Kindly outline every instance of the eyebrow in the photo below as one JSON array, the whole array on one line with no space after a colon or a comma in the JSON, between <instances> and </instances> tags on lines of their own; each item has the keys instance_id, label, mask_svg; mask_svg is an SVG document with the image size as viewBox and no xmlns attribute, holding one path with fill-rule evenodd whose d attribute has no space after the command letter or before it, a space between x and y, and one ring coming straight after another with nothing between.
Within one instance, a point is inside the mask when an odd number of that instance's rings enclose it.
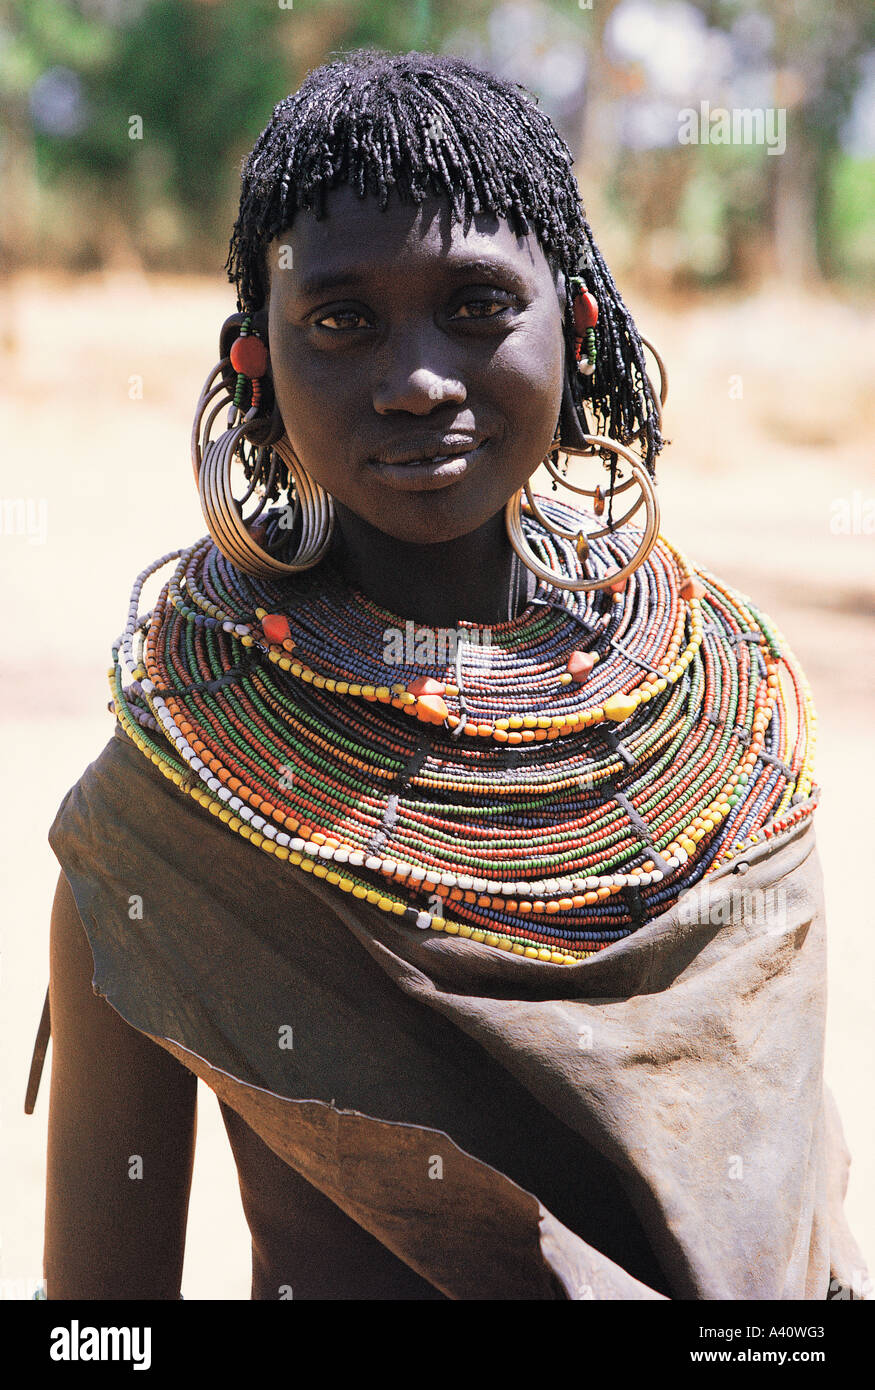
<instances>
[{"instance_id":1,"label":"eyebrow","mask_svg":"<svg viewBox=\"0 0 875 1390\"><path fill-rule=\"evenodd\" d=\"M293 286L294 292L305 297L360 284L374 272L373 263L361 263L338 271L316 272L299 276ZM521 292L526 292L529 288L521 278L519 272L503 259L487 260L467 257L457 258L449 256L443 258L443 262L454 279L474 275L492 280L503 279L510 282Z\"/></svg>"}]
</instances>

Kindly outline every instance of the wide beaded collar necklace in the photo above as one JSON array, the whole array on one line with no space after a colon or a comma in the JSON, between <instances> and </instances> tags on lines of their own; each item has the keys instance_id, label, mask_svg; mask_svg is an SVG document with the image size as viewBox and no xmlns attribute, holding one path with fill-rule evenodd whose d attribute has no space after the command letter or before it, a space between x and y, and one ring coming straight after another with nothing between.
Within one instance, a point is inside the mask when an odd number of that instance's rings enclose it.
<instances>
[{"instance_id":1,"label":"wide beaded collar necklace","mask_svg":"<svg viewBox=\"0 0 875 1390\"><path fill-rule=\"evenodd\" d=\"M812 782L816 718L805 676L774 626L744 597L688 563L662 536L647 559L617 590L568 591L541 583L520 617L491 627L461 621L450 631L414 625L347 586L328 561L281 583L252 577L230 565L208 537L154 561L134 582L126 629L113 648L112 709L135 744L178 787L259 850L396 916L402 925L445 933L553 964L575 963L621 939L664 910L709 872L811 813L818 797ZM530 545L556 573L580 578L578 557L529 514L523 522ZM610 574L633 553L639 537L630 526L591 545L589 575ZM151 614L139 615L145 580L172 560L178 561ZM571 504L539 496L540 511L568 530L583 517Z\"/></svg>"}]
</instances>

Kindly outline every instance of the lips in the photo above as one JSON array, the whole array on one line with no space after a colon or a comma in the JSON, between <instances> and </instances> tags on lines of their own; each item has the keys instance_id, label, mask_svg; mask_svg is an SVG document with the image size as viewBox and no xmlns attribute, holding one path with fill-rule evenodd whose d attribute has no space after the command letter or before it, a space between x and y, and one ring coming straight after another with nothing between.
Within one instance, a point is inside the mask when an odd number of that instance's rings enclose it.
<instances>
[{"instance_id":1,"label":"lips","mask_svg":"<svg viewBox=\"0 0 875 1390\"><path fill-rule=\"evenodd\" d=\"M440 451L435 450L415 455L410 452L396 454L392 462L386 462L372 457L366 466L382 484L401 492L433 491L447 487L459 481L477 464L488 441L483 438L478 444L469 438L450 446L453 452L448 452L445 442Z\"/></svg>"},{"instance_id":2,"label":"lips","mask_svg":"<svg viewBox=\"0 0 875 1390\"><path fill-rule=\"evenodd\" d=\"M430 438L406 441L395 448L388 446L372 456L370 461L384 466L415 466L425 464L436 464L471 453L483 442L483 437L466 434L445 435L438 439Z\"/></svg>"}]
</instances>

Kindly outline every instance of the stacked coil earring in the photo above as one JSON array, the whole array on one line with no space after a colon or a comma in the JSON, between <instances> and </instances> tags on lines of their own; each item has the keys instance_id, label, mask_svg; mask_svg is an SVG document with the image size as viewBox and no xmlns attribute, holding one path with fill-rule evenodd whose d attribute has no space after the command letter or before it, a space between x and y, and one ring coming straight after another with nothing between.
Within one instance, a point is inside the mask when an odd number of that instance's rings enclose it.
<instances>
[{"instance_id":1,"label":"stacked coil earring","mask_svg":"<svg viewBox=\"0 0 875 1390\"><path fill-rule=\"evenodd\" d=\"M300 518L300 541L293 560L282 561L258 544L248 528L262 508L244 519L241 502L233 496L230 471L246 440L264 433L267 419L259 410L262 400L262 381L268 369L268 352L260 337L249 331L250 319L244 318L238 337L231 347L230 353L213 368L204 384L195 412L191 440L192 465L204 516L210 535L225 558L241 570L256 577L277 577L296 573L316 566L324 556L332 538L335 516L333 498L313 481L297 460L284 430L271 444L294 484L296 507L287 530L291 530ZM226 430L216 439L211 438L215 420L228 407ZM237 374L233 397L225 385L228 370Z\"/></svg>"},{"instance_id":2,"label":"stacked coil earring","mask_svg":"<svg viewBox=\"0 0 875 1390\"><path fill-rule=\"evenodd\" d=\"M546 516L536 500L529 481L509 499L505 509L505 525L510 543L521 560L537 577L554 587L573 591L607 589L622 585L628 576L646 560L656 541L659 532L660 510L653 479L641 460L628 448L606 436L583 435L586 448L561 447L562 454L590 459L595 451L609 451L628 465L630 476L616 483L611 490L611 496L621 495L637 485L639 496L620 518L587 534L580 530L564 528ZM615 572L599 578L582 577L571 582L540 561L531 549L523 527L523 511L534 517L548 533L573 543L579 558L584 564L588 558L591 542L613 533L637 513L643 504L645 508L645 521L641 540L632 558ZM559 473L549 454L543 464L556 481L573 492L593 498L598 503L600 488L588 489L571 483Z\"/></svg>"}]
</instances>

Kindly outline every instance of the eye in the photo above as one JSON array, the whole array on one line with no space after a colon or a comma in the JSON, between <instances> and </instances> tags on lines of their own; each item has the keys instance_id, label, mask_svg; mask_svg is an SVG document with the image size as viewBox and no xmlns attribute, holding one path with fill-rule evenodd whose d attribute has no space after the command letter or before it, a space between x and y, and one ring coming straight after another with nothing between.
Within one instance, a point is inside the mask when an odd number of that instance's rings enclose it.
<instances>
[{"instance_id":1,"label":"eye","mask_svg":"<svg viewBox=\"0 0 875 1390\"><path fill-rule=\"evenodd\" d=\"M350 309L337 309L312 320L313 326L324 327L333 332L337 332L369 326L363 314L356 310Z\"/></svg>"},{"instance_id":2,"label":"eye","mask_svg":"<svg viewBox=\"0 0 875 1390\"><path fill-rule=\"evenodd\" d=\"M478 298L465 301L454 314L453 318L490 319L499 317L505 310L510 308L511 304L498 298Z\"/></svg>"}]
</instances>

